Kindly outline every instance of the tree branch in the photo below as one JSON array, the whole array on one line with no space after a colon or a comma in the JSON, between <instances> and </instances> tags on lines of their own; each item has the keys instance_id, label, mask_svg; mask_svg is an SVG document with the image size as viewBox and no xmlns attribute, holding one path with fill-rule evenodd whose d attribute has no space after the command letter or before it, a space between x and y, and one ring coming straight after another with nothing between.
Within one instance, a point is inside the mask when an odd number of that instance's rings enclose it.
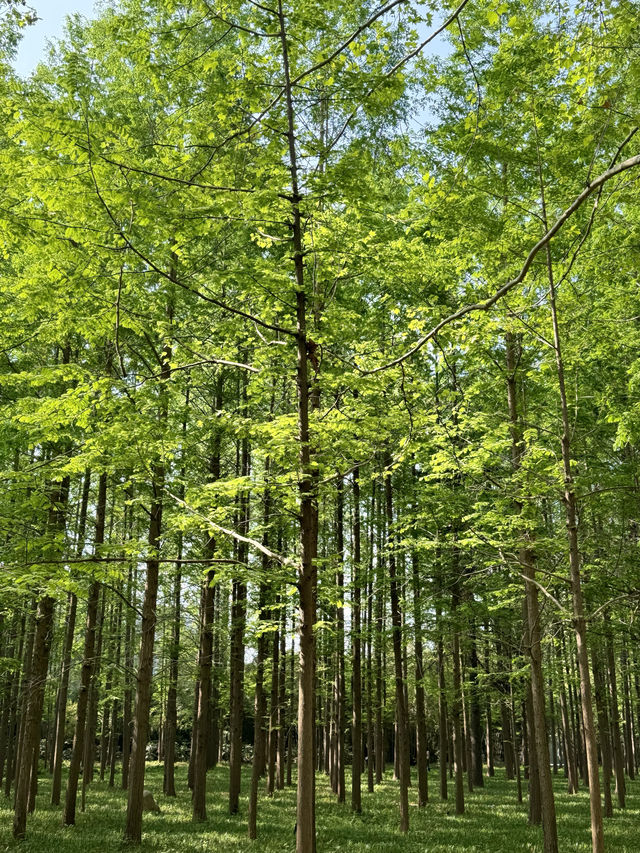
<instances>
[{"instance_id":1,"label":"tree branch","mask_svg":"<svg viewBox=\"0 0 640 853\"><path fill-rule=\"evenodd\" d=\"M412 347L400 356L385 364L368 370L358 370L363 375L371 375L399 365L414 355L444 327L472 312L488 310L505 295L524 280L536 256L552 239L561 229L568 219L579 209L589 196L606 182L621 173L640 165L640 153L610 168L592 181L574 200L533 247L528 254L517 276L509 281L496 291L492 296L481 302L466 305L444 318L425 335Z\"/></svg>"}]
</instances>

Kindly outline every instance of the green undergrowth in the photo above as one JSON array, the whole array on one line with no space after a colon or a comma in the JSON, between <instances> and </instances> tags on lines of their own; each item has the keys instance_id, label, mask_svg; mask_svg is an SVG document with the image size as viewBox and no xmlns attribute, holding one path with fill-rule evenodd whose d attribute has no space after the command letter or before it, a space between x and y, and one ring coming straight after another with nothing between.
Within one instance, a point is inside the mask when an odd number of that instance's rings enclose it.
<instances>
[{"instance_id":1,"label":"green undergrowth","mask_svg":"<svg viewBox=\"0 0 640 853\"><path fill-rule=\"evenodd\" d=\"M410 834L403 836L398 831L398 790L389 773L373 795L366 792L365 777L362 815L352 815L349 804L337 805L324 776L318 776L317 803L318 853L458 853L537 853L542 850L540 829L528 826L526 804L517 805L515 783L506 780L501 770L480 789L466 796L466 814L456 817L452 800L441 802L438 797L437 774L432 770L430 777L430 802L424 810L416 808L417 788L411 790ZM162 796L162 767L156 763L148 765L145 786L153 792L163 813L145 815L141 853L178 853L182 851L205 851L209 853L287 853L294 852L295 788L280 791L271 799L261 795L259 810L258 841L247 840L247 808L250 767L244 767L240 814L230 817L227 810L228 769L223 765L208 773L207 823L192 824L190 794L186 786L186 765L177 765L177 799ZM78 812L77 826L62 828L60 808L49 806L50 780L44 776L40 779L37 811L28 820L28 839L18 844L11 839L12 814L9 801L0 796L0 850L19 850L23 853L103 853L120 849L127 794L96 780L88 789L86 812ZM587 791L569 797L563 776L555 778L560 852L591 851ZM636 853L640 848L640 782L629 783L626 811L616 810L614 818L606 821L605 834L607 852Z\"/></svg>"}]
</instances>

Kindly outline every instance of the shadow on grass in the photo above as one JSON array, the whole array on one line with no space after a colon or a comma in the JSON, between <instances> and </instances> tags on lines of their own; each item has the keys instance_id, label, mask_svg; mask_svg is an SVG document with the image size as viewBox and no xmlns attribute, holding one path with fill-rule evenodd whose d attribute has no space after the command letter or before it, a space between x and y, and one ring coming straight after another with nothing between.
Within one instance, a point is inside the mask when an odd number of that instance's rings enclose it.
<instances>
[{"instance_id":1,"label":"shadow on grass","mask_svg":"<svg viewBox=\"0 0 640 853\"><path fill-rule=\"evenodd\" d=\"M540 853L542 845L541 829L527 825L527 805L516 803L516 786L498 769L496 776L472 794L465 793L466 810L463 816L455 816L453 802L437 800L436 773L430 773L432 801L423 809L417 809L415 784L410 793L410 833L404 837L398 830L398 789L389 774L373 794L363 791L363 814L353 815L348 804L337 804L325 776L318 776L317 795L318 853L470 853ZM142 853L286 853L295 851L295 788L278 791L272 799L260 794L257 842L248 841L246 823L250 769L244 767L240 814L228 815L228 770L224 765L208 773L207 822L191 822L191 797L186 785L186 765L176 765L177 798L162 797L162 766L156 763L148 765L145 786L154 793L163 813L144 815ZM50 779L43 776L39 781L38 810L29 818L27 839L17 845L11 838L12 814L9 801L0 796L0 850L27 853L102 853L121 850L127 793L96 780L87 791L87 812L78 814L76 827L61 827L61 808L50 806ZM563 777L554 779L558 820L559 847L562 853L590 853L588 792L584 790L569 797ZM640 793L640 782L629 782L626 812L616 810L614 819L606 821L605 836L608 853L637 853L640 849L638 837Z\"/></svg>"}]
</instances>

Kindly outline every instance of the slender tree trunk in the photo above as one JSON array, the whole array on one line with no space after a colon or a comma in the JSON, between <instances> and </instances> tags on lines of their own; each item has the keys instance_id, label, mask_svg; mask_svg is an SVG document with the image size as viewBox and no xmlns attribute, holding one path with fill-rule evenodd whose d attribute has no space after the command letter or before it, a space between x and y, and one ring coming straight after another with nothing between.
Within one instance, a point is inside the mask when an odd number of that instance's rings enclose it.
<instances>
[{"instance_id":1,"label":"slender tree trunk","mask_svg":"<svg viewBox=\"0 0 640 853\"><path fill-rule=\"evenodd\" d=\"M204 586L203 595L203 605L198 672L198 683L199 687L197 708L193 776L192 812L194 821L206 821L206 788L208 717L210 705L211 674L213 651L214 581L215 574L213 569L209 569ZM215 546L210 538L206 551L208 558L214 553Z\"/></svg>"},{"instance_id":2,"label":"slender tree trunk","mask_svg":"<svg viewBox=\"0 0 640 853\"><path fill-rule=\"evenodd\" d=\"M612 763L609 718L607 706L606 688L602 663L598 652L592 654L592 664L594 680L594 689L597 712L600 741L600 750L602 758L604 817L613 817L611 790Z\"/></svg>"},{"instance_id":3,"label":"slender tree trunk","mask_svg":"<svg viewBox=\"0 0 640 853\"><path fill-rule=\"evenodd\" d=\"M175 571L173 594L173 614L169 652L169 680L167 693L163 745L163 792L165 796L176 797L175 782L176 739L177 733L177 693L180 649L181 619L181 597L183 542L183 534L180 529L177 538L177 560ZM187 430L187 421L190 399L190 389L188 385L185 394L185 413L182 424L182 438L185 442ZM178 496L184 500L184 484L179 486ZM184 479L185 469L183 464L180 478ZM215 405L221 404L220 393ZM219 377L218 391L223 379Z\"/></svg>"},{"instance_id":4,"label":"slender tree trunk","mask_svg":"<svg viewBox=\"0 0 640 853\"><path fill-rule=\"evenodd\" d=\"M36 618L30 679L26 686L26 708L23 739L19 757L19 762L16 766L16 795L13 828L14 839L24 839L26 832L27 813L29 808L29 798L33 797L32 790L32 774L37 767L39 755L40 730L44 701L44 697L53 632L55 600L50 595L44 595L39 602ZM49 496L50 506L48 516L47 531L54 537L56 550L62 550L70 479L66 477L52 488Z\"/></svg>"},{"instance_id":5,"label":"slender tree trunk","mask_svg":"<svg viewBox=\"0 0 640 853\"><path fill-rule=\"evenodd\" d=\"M77 596L71 591L68 598L68 606L66 616L66 626L60 680L56 705L57 705L54 752L53 757L53 769L51 805L60 805L63 754L66 723L66 714L69 678L71 666L71 657L75 627L77 607Z\"/></svg>"},{"instance_id":6,"label":"slender tree trunk","mask_svg":"<svg viewBox=\"0 0 640 853\"><path fill-rule=\"evenodd\" d=\"M631 687L629 677L628 657L627 648L627 639L625 635L623 639L623 645L620 657L620 665L623 682L624 720L624 731L625 753L627 772L632 781L635 777L634 723L631 702Z\"/></svg>"},{"instance_id":7,"label":"slender tree trunk","mask_svg":"<svg viewBox=\"0 0 640 853\"><path fill-rule=\"evenodd\" d=\"M36 618L31 675L27 688L27 700L23 740L20 752L20 761L17 766L16 781L16 794L13 833L14 839L24 839L26 832L27 814L31 789L31 778L39 744L39 732L43 706L44 694L52 635L55 600L49 596L44 596L39 603Z\"/></svg>"},{"instance_id":8,"label":"slender tree trunk","mask_svg":"<svg viewBox=\"0 0 640 853\"><path fill-rule=\"evenodd\" d=\"M128 568L127 593L128 606L125 618L125 686L123 698L123 736L122 759L122 775L121 786L124 791L128 789L129 768L131 749L132 697L131 682L134 676L133 661L133 651L135 628L135 588L133 580L133 570L130 562Z\"/></svg>"},{"instance_id":9,"label":"slender tree trunk","mask_svg":"<svg viewBox=\"0 0 640 853\"><path fill-rule=\"evenodd\" d=\"M544 853L557 853L558 848L556 814L549 757L543 675L538 590L535 579L536 574L535 557L530 545L530 533L525 528L519 551L519 560L525 583L525 596L524 605L526 646L531 666L530 683L527 693L530 740L532 755L531 765L535 770L531 783L530 818L533 823L543 823ZM526 449L519 420L517 397L516 374L518 360L514 335L507 332L506 340L507 391L512 441L511 449L513 470L516 475L521 469ZM523 503L518 498L515 502L515 510L520 517L523 513Z\"/></svg>"},{"instance_id":10,"label":"slender tree trunk","mask_svg":"<svg viewBox=\"0 0 640 853\"><path fill-rule=\"evenodd\" d=\"M130 761L127 810L124 837L125 842L139 844L141 840L146 748L147 744L152 691L153 655L156 621L156 608L159 568L159 550L162 530L163 494L165 471L161 462L153 465L149 536L148 534L149 556L146 561L147 573L142 609L141 634L134 719L133 742ZM168 377L169 361L168 357L164 363Z\"/></svg>"},{"instance_id":11,"label":"slender tree trunk","mask_svg":"<svg viewBox=\"0 0 640 853\"><path fill-rule=\"evenodd\" d=\"M343 479L339 477L337 483L336 535L338 556L338 566L336 575L338 599L336 629L335 703L336 707L335 721L336 729L335 771L337 799L339 803L345 802L346 794L345 783L345 663L344 636L345 632L344 607L344 493Z\"/></svg>"},{"instance_id":12,"label":"slender tree trunk","mask_svg":"<svg viewBox=\"0 0 640 853\"><path fill-rule=\"evenodd\" d=\"M275 789L276 775L276 766L278 751L278 741L279 683L280 659L279 660L280 646L279 610L276 610L276 629L273 633L272 648L271 682L269 728L268 764L267 773L267 796L272 797ZM279 596L276 596L276 606L280 603Z\"/></svg>"},{"instance_id":13,"label":"slender tree trunk","mask_svg":"<svg viewBox=\"0 0 640 853\"><path fill-rule=\"evenodd\" d=\"M163 790L165 796L176 797L175 778L176 743L177 723L177 693L181 622L181 598L183 537L180 531L178 538L176 572L174 580L173 599L173 617L171 629L171 637L169 653L169 682L167 696L165 719Z\"/></svg>"},{"instance_id":14,"label":"slender tree trunk","mask_svg":"<svg viewBox=\"0 0 640 853\"><path fill-rule=\"evenodd\" d=\"M486 695L486 751L487 773L487 777L493 777L495 773L494 766L494 743L493 720L492 703L491 696L492 690L488 689ZM485 636L484 651L484 665L486 678L489 679L491 675L490 652L488 634L488 627L485 622L484 631ZM488 683L492 684L492 680Z\"/></svg>"},{"instance_id":15,"label":"slender tree trunk","mask_svg":"<svg viewBox=\"0 0 640 853\"><path fill-rule=\"evenodd\" d=\"M292 195L291 200L293 257L297 291L296 296L297 380L299 445L299 486L301 561L298 583L300 605L298 735L298 779L296 835L296 853L316 853L315 808L315 643L314 628L316 617L318 512L311 466L312 458L309 422L309 406L310 386L308 374L308 364L311 347L307 334L307 315L305 285L302 222L300 206L301 198L298 182L298 162L294 107L289 65L288 44L282 1L278 0L278 12L282 53Z\"/></svg>"},{"instance_id":16,"label":"slender tree trunk","mask_svg":"<svg viewBox=\"0 0 640 853\"><path fill-rule=\"evenodd\" d=\"M476 788L484 786L483 769L482 740L482 719L478 679L479 664L477 650L477 637L475 629L470 637L469 654L469 692L471 757L473 784Z\"/></svg>"},{"instance_id":17,"label":"slender tree trunk","mask_svg":"<svg viewBox=\"0 0 640 853\"><path fill-rule=\"evenodd\" d=\"M453 631L452 658L453 682L453 697L451 713L454 745L455 767L456 814L464 814L463 758L463 752L464 748L462 726L462 693L460 651L460 634L458 626L454 624ZM456 577L453 582L454 586L452 597L452 608L454 620L458 618L456 614L460 598L460 578ZM458 571L456 556L454 568L454 572Z\"/></svg>"},{"instance_id":18,"label":"slender tree trunk","mask_svg":"<svg viewBox=\"0 0 640 853\"><path fill-rule=\"evenodd\" d=\"M616 792L619 808L626 808L626 787L624 771L624 760L620 728L616 665L612 636L608 633L606 644L606 654L610 701L610 726L613 760L616 783Z\"/></svg>"},{"instance_id":19,"label":"slender tree trunk","mask_svg":"<svg viewBox=\"0 0 640 853\"><path fill-rule=\"evenodd\" d=\"M388 544L388 564L390 583L391 615L392 619L395 683L396 713L398 736L397 749L398 759L398 774L400 785L400 831L404 833L408 832L409 824L408 790L409 771L408 712L405 701L403 662L402 612L400 608L398 583L396 567L395 541L393 511L393 498L391 476L391 459L388 454L386 461L385 481L385 496Z\"/></svg>"},{"instance_id":20,"label":"slender tree trunk","mask_svg":"<svg viewBox=\"0 0 640 853\"><path fill-rule=\"evenodd\" d=\"M264 671L267 652L267 634L261 631L258 640L256 670L256 680L254 706L254 749L249 807L248 834L250 839L257 838L257 817L259 781L265 770L266 736L266 695L264 687ZM271 565L271 559L263 553L262 566L262 575L259 588L259 617L263 622L267 616L266 610L267 582ZM264 494L263 519L264 528L263 545L268 549L270 544L269 529L271 510L271 495L267 484ZM265 463L265 480L268 479L270 464L268 456ZM273 411L273 401L270 409Z\"/></svg>"},{"instance_id":21,"label":"slender tree trunk","mask_svg":"<svg viewBox=\"0 0 640 853\"><path fill-rule=\"evenodd\" d=\"M562 419L562 433L561 447L564 481L564 501L569 549L570 575L573 610L573 621L575 630L580 681L582 716L589 780L592 845L593 853L604 853L604 840L596 736L595 731L587 641L587 632L583 601L577 525L577 503L572 474L569 412L566 393L564 371L556 306L554 281L550 249L547 243L546 251L550 290L550 303ZM544 217L546 228L546 211Z\"/></svg>"},{"instance_id":22,"label":"slender tree trunk","mask_svg":"<svg viewBox=\"0 0 640 853\"><path fill-rule=\"evenodd\" d=\"M293 743L294 742L295 722L294 714L295 688L294 670L295 662L294 644L295 626L295 619L292 619L291 633L291 642L289 658L289 683L288 700L286 716L288 723L287 755L286 778L286 783L288 787L292 786Z\"/></svg>"},{"instance_id":23,"label":"slender tree trunk","mask_svg":"<svg viewBox=\"0 0 640 853\"><path fill-rule=\"evenodd\" d=\"M362 759L362 677L361 652L361 534L359 468L355 467L353 473L353 559L352 582L353 619L352 640L353 657L352 670L352 705L352 788L351 807L353 812L358 813L362 812L361 793Z\"/></svg>"},{"instance_id":24,"label":"slender tree trunk","mask_svg":"<svg viewBox=\"0 0 640 853\"><path fill-rule=\"evenodd\" d=\"M276 786L278 790L284 789L286 769L285 763L289 759L285 757L285 749L287 737L287 726L290 721L290 715L287 709L286 665L287 661L286 648L286 610L283 606L281 617L280 639L279 660L280 664L278 710L278 736L276 778ZM291 752L291 738L289 732L289 755Z\"/></svg>"},{"instance_id":25,"label":"slender tree trunk","mask_svg":"<svg viewBox=\"0 0 640 853\"><path fill-rule=\"evenodd\" d=\"M448 711L445 668L444 645L441 610L439 603L436 603L437 652L438 674L439 735L439 762L440 800L447 800L448 796L447 767L449 750Z\"/></svg>"},{"instance_id":26,"label":"slender tree trunk","mask_svg":"<svg viewBox=\"0 0 640 853\"><path fill-rule=\"evenodd\" d=\"M263 631L258 638L256 669L256 680L254 706L254 748L249 806L248 827L248 837L254 840L257 836L257 818L259 781L264 772L265 760L265 735L266 701L264 686L264 668L267 644L267 636ZM265 581L261 579L259 599L259 611L261 620L265 618L266 592ZM265 556L263 563L263 573L266 578L269 568L269 558ZM269 513L268 492L265 498L265 519Z\"/></svg>"},{"instance_id":27,"label":"slender tree trunk","mask_svg":"<svg viewBox=\"0 0 640 853\"><path fill-rule=\"evenodd\" d=\"M375 754L376 785L382 782L385 766L383 714L384 710L384 695L385 669L383 665L383 647L385 595L385 582L381 540L384 532L384 528L382 508L382 493L378 496L378 532L376 554L376 622L374 638L376 694Z\"/></svg>"},{"instance_id":28,"label":"slender tree trunk","mask_svg":"<svg viewBox=\"0 0 640 853\"><path fill-rule=\"evenodd\" d=\"M119 700L116 694L112 703L109 742L109 753L108 757L109 765L109 779L108 783L109 787L114 787L115 781L116 764L118 737L119 707ZM121 641L122 619L122 581L119 584L119 595L117 605L116 630L116 642L114 662L114 667L116 673L120 670L121 662Z\"/></svg>"},{"instance_id":29,"label":"slender tree trunk","mask_svg":"<svg viewBox=\"0 0 640 853\"><path fill-rule=\"evenodd\" d=\"M415 689L416 709L416 749L418 784L418 807L424 807L428 801L428 772L427 749L427 735L425 701L424 684L424 665L422 631L422 605L420 593L420 581L419 562L417 552L413 550L412 555L413 616L414 620Z\"/></svg>"}]
</instances>

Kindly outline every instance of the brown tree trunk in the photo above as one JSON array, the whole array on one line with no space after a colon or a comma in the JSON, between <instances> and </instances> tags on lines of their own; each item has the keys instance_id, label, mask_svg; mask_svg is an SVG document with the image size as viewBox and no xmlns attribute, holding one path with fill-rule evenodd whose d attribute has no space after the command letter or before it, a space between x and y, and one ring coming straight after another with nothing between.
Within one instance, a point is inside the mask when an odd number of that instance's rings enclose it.
<instances>
[{"instance_id":1,"label":"brown tree trunk","mask_svg":"<svg viewBox=\"0 0 640 853\"><path fill-rule=\"evenodd\" d=\"M468 671L469 679L469 704L471 752L471 766L474 787L480 787L484 786L483 769L482 740L482 719L478 679L479 664L477 650L477 638L475 628L470 636L469 655L469 667Z\"/></svg>"},{"instance_id":2,"label":"brown tree trunk","mask_svg":"<svg viewBox=\"0 0 640 853\"><path fill-rule=\"evenodd\" d=\"M77 596L71 591L68 598L68 606L66 616L66 626L59 686L56 703L57 709L56 715L55 740L53 759L53 771L51 801L51 805L59 805L60 801L64 742L66 723L66 714L69 678L71 666L71 656L75 626L77 607Z\"/></svg>"},{"instance_id":3,"label":"brown tree trunk","mask_svg":"<svg viewBox=\"0 0 640 853\"><path fill-rule=\"evenodd\" d=\"M87 615L84 636L84 649L76 713L76 722L72 748L62 821L65 826L72 826L76 821L76 804L78 793L78 781L80 777L80 767L84 758L87 712L95 664L96 630L98 618L98 606L100 599L100 582L94 579L90 584L87 602ZM98 482L98 494L96 504L96 521L94 539L94 555L99 556L101 547L104 542L104 533L107 502L107 475L102 473Z\"/></svg>"},{"instance_id":4,"label":"brown tree trunk","mask_svg":"<svg viewBox=\"0 0 640 853\"><path fill-rule=\"evenodd\" d=\"M133 676L133 652L135 628L135 590L132 566L130 562L128 568L127 593L128 606L125 618L125 686L123 698L123 736L122 759L122 777L121 784L122 790L128 790L129 767L131 750L132 698L131 684Z\"/></svg>"},{"instance_id":5,"label":"brown tree trunk","mask_svg":"<svg viewBox=\"0 0 640 853\"><path fill-rule=\"evenodd\" d=\"M73 640L75 629L77 606L77 597L72 591L69 595L69 605L66 620L66 629L59 689L57 700L56 729L52 774L52 788L51 801L52 805L59 805L60 801L62 772L62 767L66 721L67 702ZM77 535L75 550L78 557L83 555L85 545L86 523L91 481L91 473L88 469L84 474L81 502L78 516Z\"/></svg>"},{"instance_id":6,"label":"brown tree trunk","mask_svg":"<svg viewBox=\"0 0 640 853\"><path fill-rule=\"evenodd\" d=\"M167 694L165 721L163 782L163 792L165 796L176 797L175 782L176 739L177 727L177 692L181 623L181 596L183 537L181 531L178 536L176 572L174 580L173 599L173 614L169 655L169 682Z\"/></svg>"},{"instance_id":7,"label":"brown tree trunk","mask_svg":"<svg viewBox=\"0 0 640 853\"><path fill-rule=\"evenodd\" d=\"M127 810L124 837L126 843L141 843L145 764L152 691L153 653L155 636L159 565L159 549L161 539L165 469L161 462L153 465L151 489L152 498L148 539L149 555L146 561L147 572L142 609L141 633L134 719L133 742L130 759ZM169 358L164 362L169 371Z\"/></svg>"},{"instance_id":8,"label":"brown tree trunk","mask_svg":"<svg viewBox=\"0 0 640 853\"><path fill-rule=\"evenodd\" d=\"M198 682L199 686L195 738L195 750L193 776L192 814L195 821L206 821L206 788L208 717L210 702L212 658L213 654L214 578L215 574L213 569L209 569L204 585L203 596L203 609L201 629L198 674ZM214 553L214 544L210 539L206 551L208 558Z\"/></svg>"},{"instance_id":9,"label":"brown tree trunk","mask_svg":"<svg viewBox=\"0 0 640 853\"><path fill-rule=\"evenodd\" d=\"M418 807L424 807L428 801L428 780L427 735L424 684L424 661L422 631L422 605L420 593L420 581L419 562L417 552L413 550L412 555L413 616L414 620L415 689L416 711L416 757L418 781Z\"/></svg>"},{"instance_id":10,"label":"brown tree trunk","mask_svg":"<svg viewBox=\"0 0 640 853\"><path fill-rule=\"evenodd\" d=\"M254 706L254 745L248 819L248 835L250 839L257 839L257 818L259 781L264 772L265 762L265 737L266 697L264 687L264 669L267 645L267 636L263 631L258 638L256 666L256 680ZM260 583L259 604L259 612L261 621L265 619L266 592L265 582L269 569L269 558L265 556L263 560L263 578ZM265 519L269 517L270 507L268 490L265 496ZM268 548L268 537L265 543Z\"/></svg>"},{"instance_id":11,"label":"brown tree trunk","mask_svg":"<svg viewBox=\"0 0 640 853\"><path fill-rule=\"evenodd\" d=\"M629 676L627 644L626 635L623 639L623 645L620 657L620 665L623 682L624 720L624 735L626 766L628 775L632 781L635 777L634 722L631 703L631 688Z\"/></svg>"},{"instance_id":12,"label":"brown tree trunk","mask_svg":"<svg viewBox=\"0 0 640 853\"><path fill-rule=\"evenodd\" d=\"M604 810L604 817L613 817L611 790L612 763L609 718L607 706L606 688L602 663L600 657L597 652L592 654L592 664L594 680L594 689L597 712L600 741L600 748L602 759Z\"/></svg>"},{"instance_id":13,"label":"brown tree trunk","mask_svg":"<svg viewBox=\"0 0 640 853\"><path fill-rule=\"evenodd\" d=\"M255 696L254 703L254 747L248 821L248 834L250 839L257 838L257 817L259 781L265 771L266 745L266 695L264 687L264 671L267 652L267 635L264 631L259 634L257 651ZM263 553L262 566L262 574L259 587L259 617L262 622L267 618L266 608L267 582L271 565L271 559ZM263 544L267 550L270 544L269 528L271 512L271 495L267 484L264 494L263 519L264 530ZM265 462L265 480L268 479L270 464L268 456Z\"/></svg>"},{"instance_id":14,"label":"brown tree trunk","mask_svg":"<svg viewBox=\"0 0 640 853\"><path fill-rule=\"evenodd\" d=\"M378 496L378 530L376 554L376 621L374 637L376 693L376 718L374 734L375 752L375 780L377 785L382 782L385 766L384 733L383 722L385 670L383 664L383 648L385 593L385 576L382 552L382 538L384 530L382 507L382 494Z\"/></svg>"},{"instance_id":15,"label":"brown tree trunk","mask_svg":"<svg viewBox=\"0 0 640 853\"><path fill-rule=\"evenodd\" d=\"M610 726L613 762L616 782L616 792L619 808L626 808L626 787L624 771L624 760L620 727L618 695L616 666L612 636L609 632L605 643L610 700Z\"/></svg>"},{"instance_id":16,"label":"brown tree trunk","mask_svg":"<svg viewBox=\"0 0 640 853\"><path fill-rule=\"evenodd\" d=\"M462 705L462 687L460 653L460 634L458 626L454 624L453 630L452 657L453 683L453 698L451 712L454 747L455 769L456 814L464 814L463 756ZM460 578L456 577L453 582L454 586L452 597L452 608L454 621L458 618L456 612L460 599ZM454 572L458 572L457 559L456 555L454 567ZM457 555L457 548L454 553Z\"/></svg>"},{"instance_id":17,"label":"brown tree trunk","mask_svg":"<svg viewBox=\"0 0 640 853\"><path fill-rule=\"evenodd\" d=\"M232 607L230 688L231 692L230 709L229 814L238 813L241 782L242 754L242 732L244 697L244 657L245 651L244 636L246 617L246 603L247 593L246 582L234 578ZM249 529L249 496L247 490L240 496L240 517L239 532L246 537ZM243 438L241 444L241 476L247 478L249 473L249 455L248 440ZM248 550L245 542L239 542L238 551L238 561L243 564L247 562Z\"/></svg>"},{"instance_id":18,"label":"brown tree trunk","mask_svg":"<svg viewBox=\"0 0 640 853\"><path fill-rule=\"evenodd\" d=\"M336 791L338 802L343 803L346 797L345 782L345 677L344 673L345 665L344 638L345 629L344 608L344 493L342 477L337 478L336 537L338 556L338 564L336 576L338 600L336 626L335 702L335 769Z\"/></svg>"},{"instance_id":19,"label":"brown tree trunk","mask_svg":"<svg viewBox=\"0 0 640 853\"><path fill-rule=\"evenodd\" d=\"M353 612L352 647L353 651L352 678L353 683L352 690L352 787L351 806L353 812L360 813L362 809L361 796L362 754L362 680L361 647L361 543L359 467L355 467L353 473L353 557L352 590Z\"/></svg>"},{"instance_id":20,"label":"brown tree trunk","mask_svg":"<svg viewBox=\"0 0 640 853\"><path fill-rule=\"evenodd\" d=\"M32 774L37 766L39 755L40 729L53 632L55 600L50 595L44 595L39 602L36 618L30 678L26 686L26 708L22 743L19 756L19 762L16 766L16 794L14 810L13 835L16 840L25 838L29 798L33 797L32 790ZM63 539L69 488L69 478L67 477L51 488L49 496L50 505L48 514L47 531L54 537L56 550L60 549Z\"/></svg>"},{"instance_id":21,"label":"brown tree trunk","mask_svg":"<svg viewBox=\"0 0 640 853\"><path fill-rule=\"evenodd\" d=\"M280 664L279 681L278 717L277 755L276 778L276 786L279 791L285 788L286 762L285 750L287 737L287 727L290 723L291 715L287 708L287 690L286 681L287 677L286 666L287 662L286 645L286 610L283 606L281 617L279 660ZM289 755L291 752L291 740L289 732Z\"/></svg>"},{"instance_id":22,"label":"brown tree trunk","mask_svg":"<svg viewBox=\"0 0 640 853\"><path fill-rule=\"evenodd\" d=\"M448 708L446 686L444 647L441 610L438 602L436 608L437 651L438 673L438 697L439 719L439 762L440 800L447 800L448 796L447 768L449 751Z\"/></svg>"},{"instance_id":23,"label":"brown tree trunk","mask_svg":"<svg viewBox=\"0 0 640 853\"><path fill-rule=\"evenodd\" d=\"M393 498L391 476L391 457L387 454L385 477L384 476L388 550L388 566L390 582L391 615L392 619L397 731L398 776L400 784L400 832L408 833L409 823L408 790L410 769L409 763L408 715L405 699L403 660L402 614L400 609L398 579L397 581L393 508Z\"/></svg>"},{"instance_id":24,"label":"brown tree trunk","mask_svg":"<svg viewBox=\"0 0 640 853\"><path fill-rule=\"evenodd\" d=\"M540 618L537 587L535 557L530 545L530 532L525 529L519 551L519 560L525 583L524 615L526 648L531 663L530 683L527 690L527 714L529 722L532 773L530 803L530 822L543 824L544 853L557 853L558 848L556 816L548 747L541 644ZM513 333L506 333L507 390L512 442L511 449L513 471L516 475L521 469L526 449L519 420L516 379L517 363L516 341ZM523 502L518 498L514 505L518 515L523 516Z\"/></svg>"},{"instance_id":25,"label":"brown tree trunk","mask_svg":"<svg viewBox=\"0 0 640 853\"><path fill-rule=\"evenodd\" d=\"M276 779L276 766L278 751L278 738L279 684L280 662L279 656L280 646L279 610L275 613L277 618L276 629L273 633L272 646L271 685L270 701L268 758L267 773L267 794L270 798L274 794ZM276 596L276 605L280 604L279 596Z\"/></svg>"},{"instance_id":26,"label":"brown tree trunk","mask_svg":"<svg viewBox=\"0 0 640 853\"><path fill-rule=\"evenodd\" d=\"M547 243L546 252L550 291L550 304L562 420L561 450L564 480L564 501L569 549L570 577L572 594L573 616L580 680L581 703L589 781L592 845L593 853L604 853L604 840L597 750L587 642L587 631L583 600L577 525L577 501L573 483L571 451L571 430L565 384L564 370L555 298L555 290L550 249ZM546 213L543 207L543 217L546 225Z\"/></svg>"}]
</instances>

